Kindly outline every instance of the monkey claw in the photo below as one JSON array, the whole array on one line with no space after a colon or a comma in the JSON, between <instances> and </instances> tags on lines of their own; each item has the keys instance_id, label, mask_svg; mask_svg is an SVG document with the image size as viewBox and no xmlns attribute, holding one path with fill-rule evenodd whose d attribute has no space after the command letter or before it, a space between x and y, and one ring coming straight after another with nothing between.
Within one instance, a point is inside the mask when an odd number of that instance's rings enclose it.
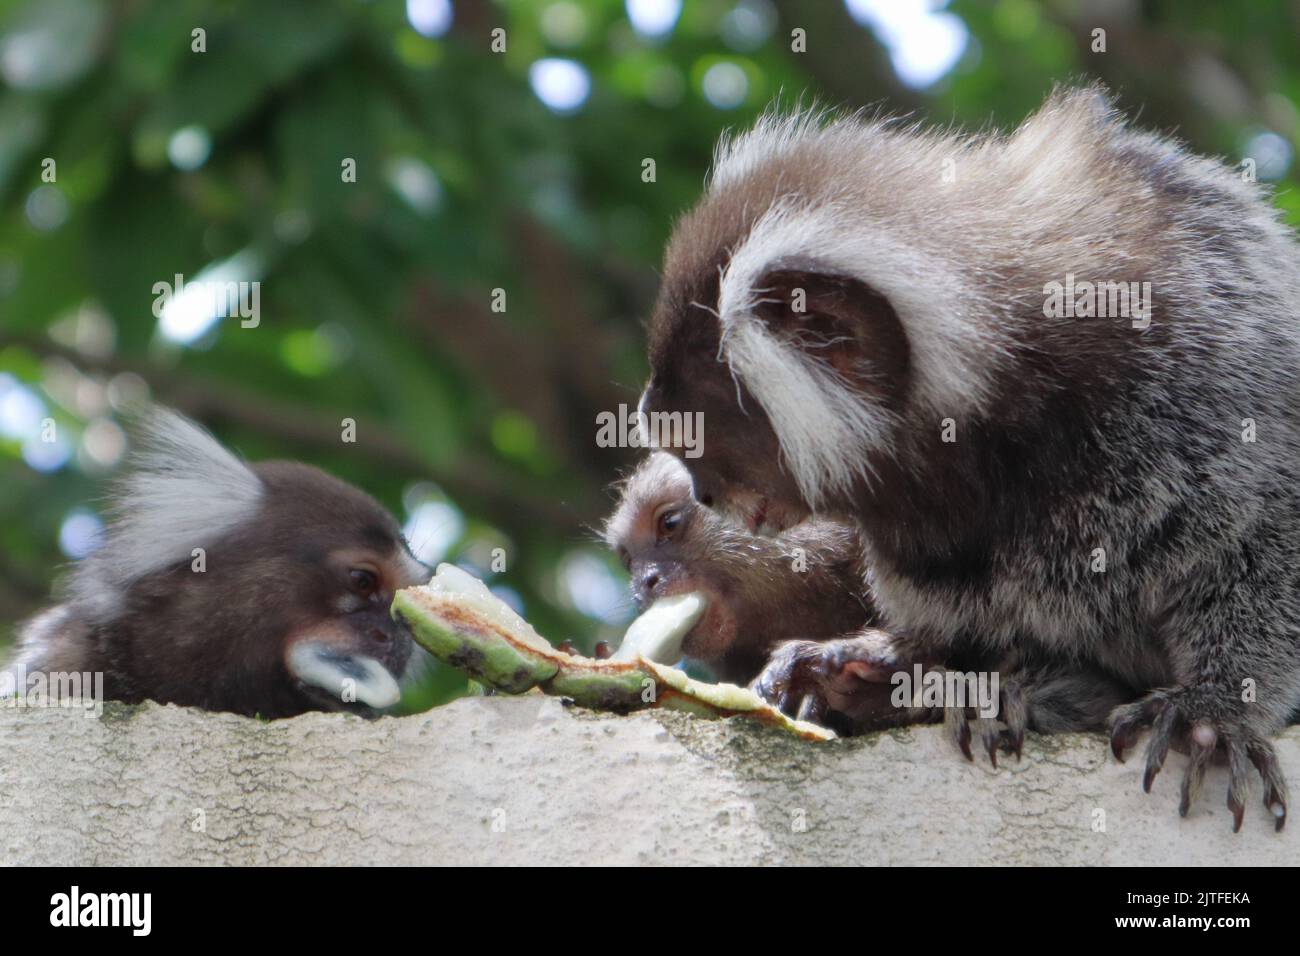
<instances>
[{"instance_id":1,"label":"monkey claw","mask_svg":"<svg viewBox=\"0 0 1300 956\"><path fill-rule=\"evenodd\" d=\"M1239 714L1228 713L1219 694L1208 688L1176 688L1155 691L1135 703L1116 708L1111 717L1111 750L1122 763L1125 751L1134 746L1142 729L1151 730L1142 787L1149 794L1153 781L1162 768L1171 746L1190 757L1181 785L1179 813L1185 817L1198 795L1209 763L1227 761L1230 780L1226 803L1233 816L1233 831L1241 830L1253 765L1263 782L1263 802L1273 816L1278 832L1285 826L1287 811L1287 788L1274 747L1265 735L1251 728Z\"/></svg>"}]
</instances>

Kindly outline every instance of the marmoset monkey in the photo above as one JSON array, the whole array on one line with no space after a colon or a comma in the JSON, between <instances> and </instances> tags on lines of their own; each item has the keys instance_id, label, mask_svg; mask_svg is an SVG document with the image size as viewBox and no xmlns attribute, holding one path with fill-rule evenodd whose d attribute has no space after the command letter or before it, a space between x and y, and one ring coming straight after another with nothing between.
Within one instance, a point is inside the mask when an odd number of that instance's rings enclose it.
<instances>
[{"instance_id":1,"label":"marmoset monkey","mask_svg":"<svg viewBox=\"0 0 1300 956\"><path fill-rule=\"evenodd\" d=\"M788 527L811 513L846 517L860 524L888 649L871 639L826 659L780 659L768 685L841 676L851 660L859 671L948 655L967 642L993 651L1042 653L1102 670L1145 694L1111 715L1112 747L1119 758L1150 727L1144 784L1148 791L1172 744L1188 750L1179 810L1188 812L1212 757L1227 758L1233 826L1240 827L1254 765L1277 829L1286 820L1286 787L1270 739L1300 703L1300 246L1255 183L1158 135L1131 129L1097 90L1058 93L1011 135L930 132L860 117L772 116L720 147L705 197L678 225L666 253L662 291L648 328L651 377L640 406L645 414L703 413L702 457L686 458L698 500L737 513L752 526Z\"/></svg>"},{"instance_id":2,"label":"marmoset monkey","mask_svg":"<svg viewBox=\"0 0 1300 956\"><path fill-rule=\"evenodd\" d=\"M709 595L708 611L682 643L686 656L708 664L721 681L755 684L755 689L784 708L823 721L844 734L936 719L943 714L928 707L892 707L893 686L883 668L861 669L860 648L879 620L870 597L870 574L856 525L828 520L804 520L774 537L757 534L700 505L693 497L689 471L667 452L652 452L623 484L620 502L605 526L605 539L627 568L634 602L641 612L657 598L698 590ZM1133 691L1097 669L1023 653L989 661L973 650L952 655L947 662L963 670L997 671L1007 712L1004 729L987 720L973 721L982 743L994 763L998 749L1019 754L1026 731L1100 730L1110 709L1137 696ZM959 746L970 751L970 726L963 725ZM826 668L843 651L850 653L840 667Z\"/></svg>"},{"instance_id":3,"label":"marmoset monkey","mask_svg":"<svg viewBox=\"0 0 1300 956\"><path fill-rule=\"evenodd\" d=\"M46 673L103 672L105 697L130 702L152 700L273 718L319 709L373 713L396 703L413 647L410 636L389 617L389 605L396 589L426 581L429 572L411 556L396 521L367 494L313 467L284 460L245 464L190 420L155 408L142 424L140 446L114 498L113 514L100 547L72 571L63 601L32 619L20 633L18 655L9 668Z\"/></svg>"},{"instance_id":4,"label":"marmoset monkey","mask_svg":"<svg viewBox=\"0 0 1300 956\"><path fill-rule=\"evenodd\" d=\"M762 537L725 521L692 498L690 473L675 457L661 451L649 455L623 484L621 498L604 529L605 540L630 573L633 600L641 612L658 598L691 591L705 592L709 601L704 615L683 641L683 653L708 665L720 680L745 684L757 676L777 642L794 637L824 640L854 632L872 624L875 616L866 595L865 565L856 527L828 521L806 521L775 537Z\"/></svg>"}]
</instances>

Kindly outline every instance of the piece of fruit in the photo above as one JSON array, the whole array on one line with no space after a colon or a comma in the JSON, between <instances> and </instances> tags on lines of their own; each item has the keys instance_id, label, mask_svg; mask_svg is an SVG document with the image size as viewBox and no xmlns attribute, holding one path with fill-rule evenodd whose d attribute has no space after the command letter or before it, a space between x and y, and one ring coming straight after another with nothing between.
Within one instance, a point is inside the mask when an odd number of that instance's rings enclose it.
<instances>
[{"instance_id":1,"label":"piece of fruit","mask_svg":"<svg viewBox=\"0 0 1300 956\"><path fill-rule=\"evenodd\" d=\"M682 658L682 641L701 616L706 606L706 599L702 593L691 592L658 599L629 626L619 647L610 659L627 662L639 656L658 663L672 665Z\"/></svg>"},{"instance_id":2,"label":"piece of fruit","mask_svg":"<svg viewBox=\"0 0 1300 956\"><path fill-rule=\"evenodd\" d=\"M537 686L546 693L568 697L583 706L624 713L656 705L712 718L742 716L760 721L813 740L833 739L834 734L822 727L791 719L748 690L731 684L706 684L689 678L684 672L631 652L628 659L598 659L569 654L552 646L479 580L453 565L442 564L428 585L403 589L396 596L391 613L409 627L415 640L433 655L498 690L518 694ZM680 655L680 641L703 611L704 600L696 595L685 595L662 610L649 609L633 644L657 654Z\"/></svg>"}]
</instances>

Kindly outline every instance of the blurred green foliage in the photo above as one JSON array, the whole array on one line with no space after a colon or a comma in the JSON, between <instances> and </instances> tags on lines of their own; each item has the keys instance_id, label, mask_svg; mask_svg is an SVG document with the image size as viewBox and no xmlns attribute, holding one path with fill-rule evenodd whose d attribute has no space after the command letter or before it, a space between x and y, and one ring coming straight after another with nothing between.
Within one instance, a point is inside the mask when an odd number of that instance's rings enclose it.
<instances>
[{"instance_id":1,"label":"blurred green foliage","mask_svg":"<svg viewBox=\"0 0 1300 956\"><path fill-rule=\"evenodd\" d=\"M416 547L487 570L491 547L505 548L507 570L491 579L516 594L541 632L586 646L617 634L629 611L615 567L591 534L610 502L605 488L635 453L594 447L595 414L635 401L644 370L639 327L655 295L655 265L673 219L698 194L716 136L779 99L877 106L961 125L1015 124L1056 84L1101 78L1146 125L1177 131L1197 148L1238 162L1252 151L1268 153L1280 203L1297 223L1298 7L1282 0L1232 4L1146 0L953 0L946 12L965 26L964 52L940 80L920 89L899 79L897 38L866 15L867 1L687 0L671 29L659 37L636 32L623 2L353 0L8 0L0 5L0 447L0 622L13 622L45 601L65 550L75 551L121 450L120 410L144 391L197 417L247 456L307 459L370 490L404 520L419 512ZM222 318L189 341L159 325L154 285L223 265L241 278L261 281L259 326ZM590 80L590 92L574 110L547 106L534 88L539 58L561 58L560 81ZM39 446L35 429L52 417L60 440ZM344 418L357 421L357 443L339 440ZM807 52L792 51L792 30L804 30ZM655 182L642 181L644 158L656 160ZM494 29L504 29L505 51L492 49ZM1106 52L1095 52L1095 28L1105 30ZM346 159L355 160L355 183L341 176ZM494 290L504 290L505 311L493 311Z\"/></svg>"}]
</instances>

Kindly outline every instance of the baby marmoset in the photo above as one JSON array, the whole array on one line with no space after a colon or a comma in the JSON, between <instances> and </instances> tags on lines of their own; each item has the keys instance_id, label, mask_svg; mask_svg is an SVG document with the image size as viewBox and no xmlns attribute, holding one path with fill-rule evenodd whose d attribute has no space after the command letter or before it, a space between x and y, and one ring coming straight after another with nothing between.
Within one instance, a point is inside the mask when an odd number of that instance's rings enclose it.
<instances>
[{"instance_id":1,"label":"baby marmoset","mask_svg":"<svg viewBox=\"0 0 1300 956\"><path fill-rule=\"evenodd\" d=\"M620 501L604 527L604 538L629 572L633 601L641 612L658 598L691 591L703 592L709 601L705 614L683 641L683 652L708 665L721 680L746 684L759 673L777 643L794 636L825 640L870 626L876 619L866 594L864 558L855 526L827 521L807 521L774 538L756 535L701 506L692 496L690 474L678 459L661 451L648 456L622 484Z\"/></svg>"},{"instance_id":2,"label":"baby marmoset","mask_svg":"<svg viewBox=\"0 0 1300 956\"><path fill-rule=\"evenodd\" d=\"M389 617L394 590L426 580L429 572L411 556L396 521L368 495L312 466L284 461L245 463L195 424L167 410L153 409L139 428L139 447L113 498L113 514L100 547L72 570L61 602L36 616L20 630L18 652L8 669L33 674L103 673L105 697L131 702L151 700L281 718L314 709L349 710L369 714L397 703L414 646L410 636Z\"/></svg>"},{"instance_id":3,"label":"baby marmoset","mask_svg":"<svg viewBox=\"0 0 1300 956\"><path fill-rule=\"evenodd\" d=\"M880 621L871 598L871 575L856 524L809 518L773 536L760 535L702 505L693 497L690 474L680 460L664 452L654 452L622 483L620 501L605 526L604 537L629 572L633 601L641 612L658 598L696 590L708 595L708 610L683 640L683 653L708 665L721 680L746 684L764 673L756 688L784 708L848 732L936 719L943 715L927 707L897 706L890 674L883 668L861 668L861 649L869 638L887 642L888 635L873 630ZM1001 692L1007 708L1024 717L1008 719L1005 731L986 719L975 722L983 746L995 763L997 748L1019 753L1025 729L1045 731L1100 729L1110 708L1137 695L1101 671L1028 651L993 660L972 650L951 654L945 663L967 670L996 670L1003 678ZM957 743L970 750L970 729L963 723ZM824 670L825 680L805 679Z\"/></svg>"},{"instance_id":4,"label":"baby marmoset","mask_svg":"<svg viewBox=\"0 0 1300 956\"><path fill-rule=\"evenodd\" d=\"M783 527L814 513L851 518L863 531L875 601L898 662L947 655L963 644L1047 654L1101 669L1146 695L1112 714L1112 744L1119 755L1148 727L1147 787L1174 743L1190 753L1180 801L1186 813L1215 755L1230 765L1228 807L1239 826L1255 766L1277 827L1286 819L1286 789L1270 739L1300 704L1300 248L1261 189L1234 171L1125 123L1097 90L1059 93L1011 135L934 132L859 117L773 116L720 148L705 197L678 225L666 254L663 285L649 328L651 375L641 406L646 413L703 413L703 457L686 460L700 501ZM814 683L844 667L838 659L771 675L774 687L809 670ZM1062 288L1075 290L1069 308L1059 308Z\"/></svg>"}]
</instances>

